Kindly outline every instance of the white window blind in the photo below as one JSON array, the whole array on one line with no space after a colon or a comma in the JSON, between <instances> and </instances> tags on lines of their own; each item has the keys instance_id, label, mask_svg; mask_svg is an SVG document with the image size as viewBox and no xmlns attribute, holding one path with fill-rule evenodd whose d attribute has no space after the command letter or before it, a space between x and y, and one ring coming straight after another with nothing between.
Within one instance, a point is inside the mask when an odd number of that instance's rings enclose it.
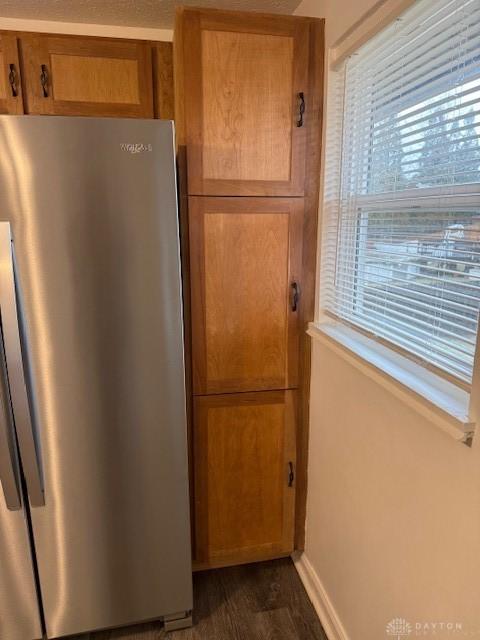
<instances>
[{"instance_id":1,"label":"white window blind","mask_svg":"<svg viewBox=\"0 0 480 640\"><path fill-rule=\"evenodd\" d=\"M466 382L471 382L477 336L480 301L480 0L419 0L411 9L347 60L342 70L333 73L329 90L325 200L325 217L322 254L321 305L333 315L390 342L423 361Z\"/></svg>"}]
</instances>

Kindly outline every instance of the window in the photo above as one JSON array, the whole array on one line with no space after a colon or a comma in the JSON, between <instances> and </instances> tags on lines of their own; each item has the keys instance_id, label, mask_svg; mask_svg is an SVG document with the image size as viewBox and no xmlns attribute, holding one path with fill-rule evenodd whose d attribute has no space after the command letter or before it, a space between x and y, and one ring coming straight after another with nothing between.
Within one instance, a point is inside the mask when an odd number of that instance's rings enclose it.
<instances>
[{"instance_id":1,"label":"window","mask_svg":"<svg viewBox=\"0 0 480 640\"><path fill-rule=\"evenodd\" d=\"M321 305L328 313L395 345L406 353L466 383L471 383L476 345L480 304L480 0L420 0L405 14L347 60L342 69L334 73L336 85L331 88L328 120L324 239L322 256Z\"/></svg>"}]
</instances>

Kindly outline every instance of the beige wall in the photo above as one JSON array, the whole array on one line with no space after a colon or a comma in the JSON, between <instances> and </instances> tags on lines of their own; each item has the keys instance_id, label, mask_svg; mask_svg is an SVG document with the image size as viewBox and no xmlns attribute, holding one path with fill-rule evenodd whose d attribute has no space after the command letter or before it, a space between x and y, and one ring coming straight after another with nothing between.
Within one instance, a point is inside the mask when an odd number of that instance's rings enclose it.
<instances>
[{"instance_id":1,"label":"beige wall","mask_svg":"<svg viewBox=\"0 0 480 640\"><path fill-rule=\"evenodd\" d=\"M295 13L301 15L326 18L326 40L327 46L330 46L338 40L368 12L377 5L383 4L377 0L303 0Z\"/></svg>"},{"instance_id":2,"label":"beige wall","mask_svg":"<svg viewBox=\"0 0 480 640\"><path fill-rule=\"evenodd\" d=\"M411 621L457 621L480 638L480 448L469 449L451 438L322 344L314 341L306 556L315 570L351 640L378 640L386 638L385 624L394 617L403 617Z\"/></svg>"},{"instance_id":3,"label":"beige wall","mask_svg":"<svg viewBox=\"0 0 480 640\"><path fill-rule=\"evenodd\" d=\"M463 631L453 634L439 631L434 635L430 626L423 638L480 638L480 447L478 442L470 449L457 442L314 338L313 352L306 557L350 640L381 640L387 638L386 623L397 616L413 623L451 622L463 624ZM370 0L303 0L298 12L327 18L327 43L332 44L375 3Z\"/></svg>"}]
</instances>

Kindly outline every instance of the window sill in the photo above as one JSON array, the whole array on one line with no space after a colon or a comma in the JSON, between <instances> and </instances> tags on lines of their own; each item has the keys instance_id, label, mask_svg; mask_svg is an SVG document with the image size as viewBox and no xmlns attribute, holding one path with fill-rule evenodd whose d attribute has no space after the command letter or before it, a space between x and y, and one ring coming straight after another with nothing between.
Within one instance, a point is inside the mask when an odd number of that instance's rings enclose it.
<instances>
[{"instance_id":1,"label":"window sill","mask_svg":"<svg viewBox=\"0 0 480 640\"><path fill-rule=\"evenodd\" d=\"M475 428L475 424L469 417L470 394L464 390L391 349L343 324L334 321L328 322L309 323L308 335L319 341L376 382L385 388L457 440L470 445Z\"/></svg>"}]
</instances>

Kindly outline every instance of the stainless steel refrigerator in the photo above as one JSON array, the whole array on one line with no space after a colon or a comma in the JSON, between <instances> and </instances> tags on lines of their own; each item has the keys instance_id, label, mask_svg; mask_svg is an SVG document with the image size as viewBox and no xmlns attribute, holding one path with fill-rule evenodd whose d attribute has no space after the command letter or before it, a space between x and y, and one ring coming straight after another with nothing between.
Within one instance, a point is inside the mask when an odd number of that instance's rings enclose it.
<instances>
[{"instance_id":1,"label":"stainless steel refrigerator","mask_svg":"<svg viewBox=\"0 0 480 640\"><path fill-rule=\"evenodd\" d=\"M0 640L35 640L42 637L42 623L49 638L164 618L170 629L189 625L192 597L181 291L172 122L83 118L0 116L0 447Z\"/></svg>"}]
</instances>

